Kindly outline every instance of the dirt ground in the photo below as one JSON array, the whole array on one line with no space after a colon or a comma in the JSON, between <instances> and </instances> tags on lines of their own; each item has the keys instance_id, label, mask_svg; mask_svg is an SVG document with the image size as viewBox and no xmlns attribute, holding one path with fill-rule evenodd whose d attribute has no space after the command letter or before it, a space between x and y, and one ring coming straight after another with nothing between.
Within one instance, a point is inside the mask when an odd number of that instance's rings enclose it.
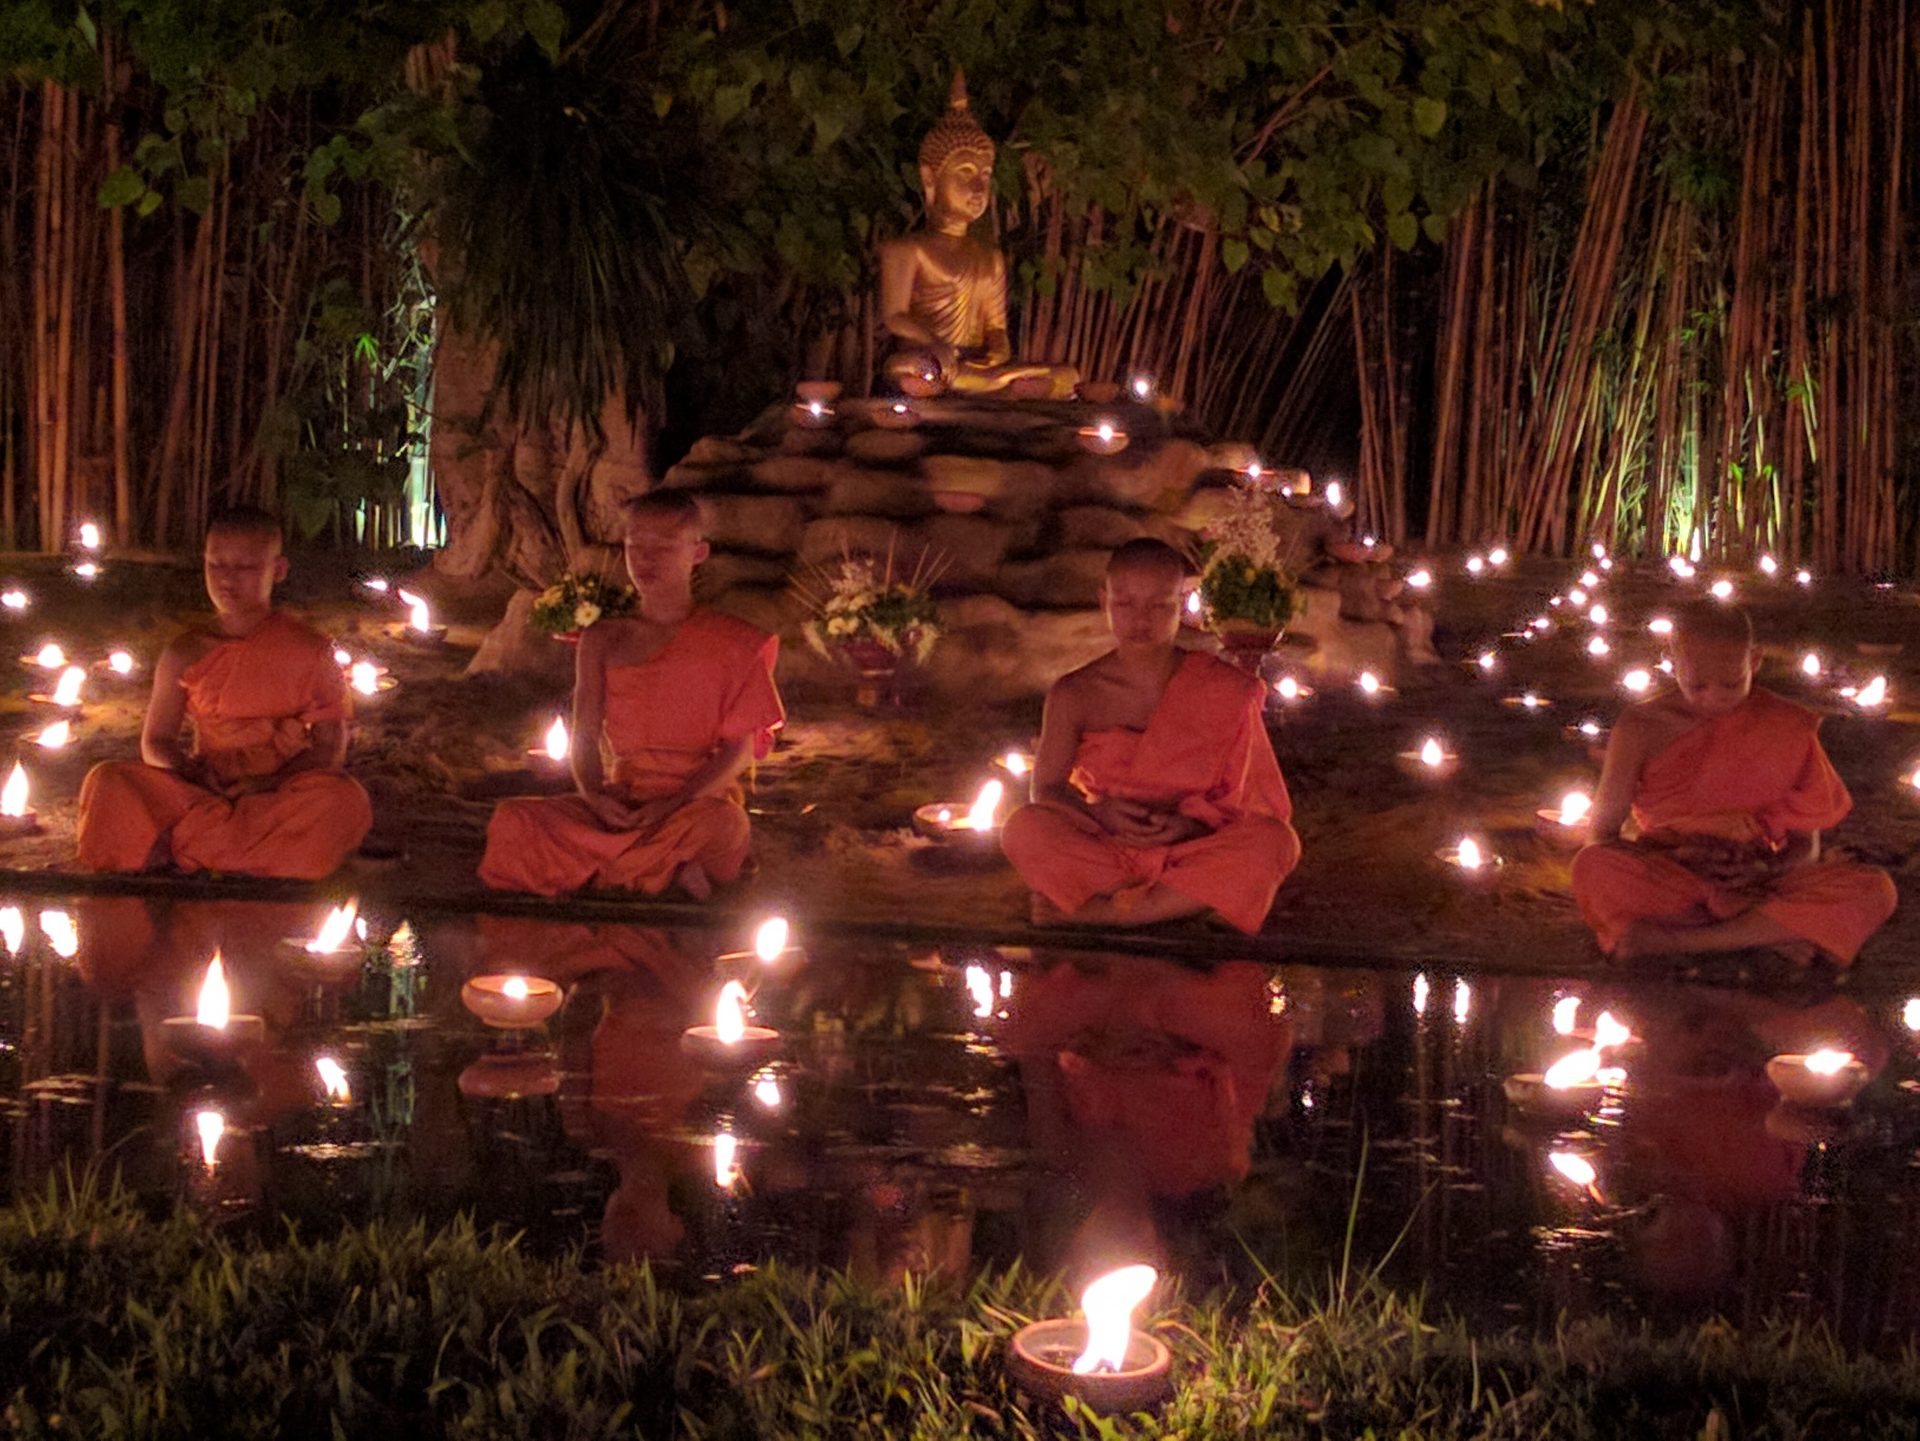
<instances>
[{"instance_id":1,"label":"dirt ground","mask_svg":"<svg viewBox=\"0 0 1920 1441\"><path fill-rule=\"evenodd\" d=\"M1533 810L1597 775L1597 764L1565 728L1590 715L1606 722L1626 698L1617 681L1631 663L1653 665L1660 653L1644 622L1717 574L1683 587L1655 567L1617 568L1596 595L1611 608L1613 653L1598 662L1584 650L1593 627L1577 623L1535 642L1505 641L1580 569L1565 563L1529 563L1516 575L1471 581L1456 563L1438 565L1439 651L1456 663L1398 677L1399 693L1368 700L1336 677L1313 677L1314 697L1273 715L1273 740L1294 796L1305 859L1282 891L1267 930L1280 953L1309 958L1440 959L1542 971L1588 969L1598 957L1568 898L1568 853L1533 835ZM895 712L867 715L851 705L851 685L836 694L789 694L790 722L774 755L758 768L752 796L756 867L722 902L746 913L779 904L814 918L1020 930L1027 921L1027 894L1004 861L964 862L912 836L908 818L919 803L969 798L1005 748L1031 744L1039 703L989 709L918 700ZM393 669L399 688L361 705L351 768L374 795L378 835L404 843L406 888L451 897L471 892L490 806L499 796L561 790L565 779L525 754L566 700L564 683L460 676L488 616L454 611L449 645L423 651L386 633L398 615L351 581L366 569L337 559L304 563L283 595L290 608ZM1909 893L1920 834L1920 793L1904 781L1920 760L1920 649L1895 652L1920 616L1914 592L1836 580L1805 589L1749 574L1740 581L1770 655L1763 681L1831 713L1823 734L1857 806L1831 842L1894 873L1907 903L1862 958L1856 977L1894 983L1914 964L1920 907ZM181 619L204 606L195 569L116 560L89 586L46 559L14 558L0 567L35 595L31 611L3 614L12 655L29 655L50 638L85 660L125 644L146 662ZM48 753L29 739L59 714L25 699L44 674L21 664L0 705L0 723L31 771L41 834L0 843L0 864L13 870L58 871L70 863L74 799L89 764L136 755L145 679L93 680L70 747ZM1866 716L1822 685L1804 683L1797 662L1810 646L1858 680L1884 671L1894 688L1891 706ZM1401 775L1393 757L1432 733L1461 754L1460 772L1443 783ZM1505 859L1497 873L1471 883L1433 851L1470 832ZM1533 713L1500 702L1530 689L1551 702ZM1488 645L1501 657L1491 677L1470 663Z\"/></svg>"}]
</instances>

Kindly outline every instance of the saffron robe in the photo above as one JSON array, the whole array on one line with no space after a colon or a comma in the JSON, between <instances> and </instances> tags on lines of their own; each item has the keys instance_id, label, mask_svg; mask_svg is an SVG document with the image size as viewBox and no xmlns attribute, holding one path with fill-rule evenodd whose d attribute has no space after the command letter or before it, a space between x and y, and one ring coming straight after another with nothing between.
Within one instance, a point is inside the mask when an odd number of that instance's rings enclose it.
<instances>
[{"instance_id":1,"label":"saffron robe","mask_svg":"<svg viewBox=\"0 0 1920 1441\"><path fill-rule=\"evenodd\" d=\"M1041 803L1021 807L1004 824L1001 847L1029 885L1069 915L1096 897L1110 897L1123 907L1158 883L1195 900L1246 934L1260 930L1279 886L1299 861L1300 843L1290 824L1291 802L1263 722L1264 689L1257 680L1213 657L1195 652L1183 658L1143 731L1121 728L1087 732L1081 738L1070 781L1090 802L1107 796L1172 809L1209 827L1207 834L1171 845L1135 845L1105 831L1092 818Z\"/></svg>"},{"instance_id":2,"label":"saffron robe","mask_svg":"<svg viewBox=\"0 0 1920 1441\"><path fill-rule=\"evenodd\" d=\"M205 788L168 769L131 762L104 762L91 769L79 792L77 864L90 871L136 871L170 864L184 870L316 880L336 870L372 826L371 804L363 788L341 769L298 771L266 789L231 797L235 784L273 775L310 745L310 726L351 717L348 687L325 636L277 610L248 636L224 640L181 674L195 757L205 763L218 789Z\"/></svg>"},{"instance_id":3,"label":"saffron robe","mask_svg":"<svg viewBox=\"0 0 1920 1441\"><path fill-rule=\"evenodd\" d=\"M785 714L772 676L779 640L737 619L703 610L690 614L657 653L642 663L606 667L602 739L613 760L612 787L636 803L673 794L724 745L751 737L756 757L766 754ZM488 887L557 896L589 885L657 894L667 887L683 865L698 863L711 881L724 884L737 877L748 853L750 825L737 787L732 795L691 799L651 831L610 830L599 821L583 797L515 798L500 803L491 820L479 876Z\"/></svg>"},{"instance_id":4,"label":"saffron robe","mask_svg":"<svg viewBox=\"0 0 1920 1441\"><path fill-rule=\"evenodd\" d=\"M1866 938L1889 918L1895 906L1895 890L1885 871L1835 859L1788 869L1761 893L1730 889L1703 878L1660 849L1692 837L1714 837L1754 845L1779 846L1793 833L1815 832L1835 826L1851 809L1851 799L1818 739L1819 716L1766 690L1756 690L1730 714L1698 723L1645 762L1632 804L1642 844L1616 842L1589 846L1575 858L1572 889L1585 919L1609 953L1629 925L1638 920L1685 925L1715 922L1757 910L1841 962L1851 962Z\"/></svg>"}]
</instances>

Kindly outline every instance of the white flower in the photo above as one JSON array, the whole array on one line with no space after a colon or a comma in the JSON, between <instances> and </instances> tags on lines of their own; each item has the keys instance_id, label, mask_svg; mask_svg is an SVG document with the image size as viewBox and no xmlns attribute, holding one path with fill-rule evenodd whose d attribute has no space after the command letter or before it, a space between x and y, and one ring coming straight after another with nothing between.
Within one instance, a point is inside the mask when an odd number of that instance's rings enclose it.
<instances>
[{"instance_id":1,"label":"white flower","mask_svg":"<svg viewBox=\"0 0 1920 1441\"><path fill-rule=\"evenodd\" d=\"M573 617L575 626L580 629L584 629L595 623L602 615L601 607L589 601L582 601L574 607Z\"/></svg>"}]
</instances>

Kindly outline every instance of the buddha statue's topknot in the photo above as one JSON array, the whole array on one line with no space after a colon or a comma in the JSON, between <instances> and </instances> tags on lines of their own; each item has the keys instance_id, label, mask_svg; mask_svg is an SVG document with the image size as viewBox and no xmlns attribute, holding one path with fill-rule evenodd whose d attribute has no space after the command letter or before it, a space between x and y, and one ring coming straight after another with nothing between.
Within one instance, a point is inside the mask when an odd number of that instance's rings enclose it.
<instances>
[{"instance_id":1,"label":"buddha statue's topknot","mask_svg":"<svg viewBox=\"0 0 1920 1441\"><path fill-rule=\"evenodd\" d=\"M947 111L922 140L918 160L922 167L937 175L944 164L957 152L983 153L990 168L996 152L996 144L972 116L963 72L957 69L952 82Z\"/></svg>"}]
</instances>

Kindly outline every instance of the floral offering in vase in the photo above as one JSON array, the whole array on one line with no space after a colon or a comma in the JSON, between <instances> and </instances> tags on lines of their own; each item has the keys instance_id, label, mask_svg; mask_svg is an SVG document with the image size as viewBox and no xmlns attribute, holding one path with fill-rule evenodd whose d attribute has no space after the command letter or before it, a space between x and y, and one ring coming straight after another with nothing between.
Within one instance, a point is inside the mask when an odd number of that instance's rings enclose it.
<instances>
[{"instance_id":1,"label":"floral offering in vase","mask_svg":"<svg viewBox=\"0 0 1920 1441\"><path fill-rule=\"evenodd\" d=\"M940 635L937 606L929 589L940 567L923 558L906 577L896 574L892 551L882 560L855 554L844 555L836 566L821 567L795 586L814 612L804 628L809 643L822 655L846 660L860 676L855 699L863 708L876 708L884 698L892 699L901 662L925 663Z\"/></svg>"},{"instance_id":2,"label":"floral offering in vase","mask_svg":"<svg viewBox=\"0 0 1920 1441\"><path fill-rule=\"evenodd\" d=\"M1280 637L1295 607L1295 583L1289 556L1282 553L1283 540L1277 527L1274 496L1252 484L1234 485L1227 506L1203 531L1203 561L1198 590L1209 628L1219 637L1226 660L1254 674Z\"/></svg>"},{"instance_id":3,"label":"floral offering in vase","mask_svg":"<svg viewBox=\"0 0 1920 1441\"><path fill-rule=\"evenodd\" d=\"M534 627L568 643L577 643L581 632L601 619L626 615L632 610L637 598L632 590L618 586L595 574L580 575L568 570L535 599L530 617Z\"/></svg>"}]
</instances>

